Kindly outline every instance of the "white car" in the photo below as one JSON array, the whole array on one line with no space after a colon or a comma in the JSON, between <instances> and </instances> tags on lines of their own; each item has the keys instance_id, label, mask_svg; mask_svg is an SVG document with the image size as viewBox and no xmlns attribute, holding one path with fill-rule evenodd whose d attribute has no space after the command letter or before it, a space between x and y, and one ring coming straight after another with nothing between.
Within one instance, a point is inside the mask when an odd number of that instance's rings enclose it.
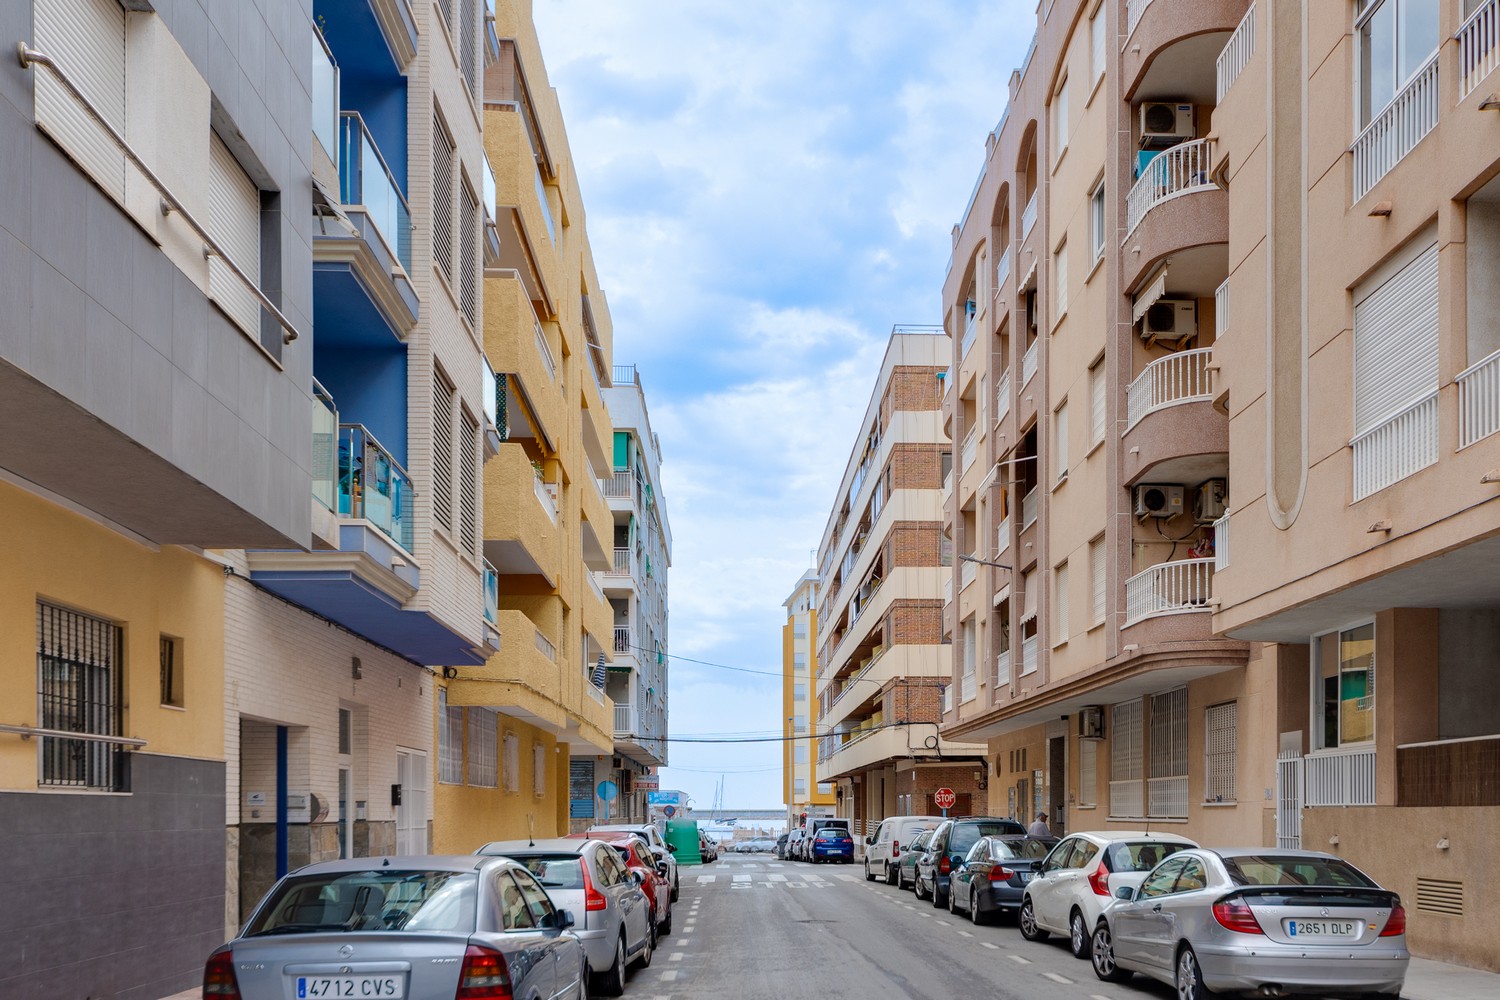
<instances>
[{"instance_id":1,"label":"white car","mask_svg":"<svg viewBox=\"0 0 1500 1000\"><path fill-rule=\"evenodd\" d=\"M1148 872L1164 858L1183 849L1197 847L1196 842L1177 835L1137 831L1106 831L1073 833L1061 840L1037 867L1035 875L1025 887L1018 922L1022 936L1031 941L1044 941L1053 933L1068 935L1070 948L1075 957L1086 960L1090 956L1093 931L1101 913L1121 886L1138 887Z\"/></svg>"},{"instance_id":2,"label":"white car","mask_svg":"<svg viewBox=\"0 0 1500 1000\"><path fill-rule=\"evenodd\" d=\"M638 834L645 840L657 862L665 863L668 869L667 876L671 885L671 899L675 902L679 897L680 884L677 860L657 827L653 824L612 824L592 827L587 833L590 837L597 833L626 832Z\"/></svg>"},{"instance_id":3,"label":"white car","mask_svg":"<svg viewBox=\"0 0 1500 1000\"><path fill-rule=\"evenodd\" d=\"M922 831L935 829L944 819L939 816L895 816L882 820L875 833L867 838L864 861L864 873L867 880L882 878L890 885L897 885L897 875L901 854Z\"/></svg>"}]
</instances>

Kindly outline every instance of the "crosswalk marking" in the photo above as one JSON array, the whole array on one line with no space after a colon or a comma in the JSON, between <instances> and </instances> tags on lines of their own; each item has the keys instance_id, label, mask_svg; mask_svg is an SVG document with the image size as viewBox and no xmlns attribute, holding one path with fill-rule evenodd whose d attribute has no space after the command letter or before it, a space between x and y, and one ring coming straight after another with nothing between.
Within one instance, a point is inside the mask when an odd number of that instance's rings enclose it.
<instances>
[{"instance_id":1,"label":"crosswalk marking","mask_svg":"<svg viewBox=\"0 0 1500 1000\"><path fill-rule=\"evenodd\" d=\"M772 873L767 876L767 881L772 882L781 882L783 883L788 881L788 876L781 873Z\"/></svg>"},{"instance_id":2,"label":"crosswalk marking","mask_svg":"<svg viewBox=\"0 0 1500 1000\"><path fill-rule=\"evenodd\" d=\"M713 883L717 880L715 875L700 875L696 877L697 882L699 885Z\"/></svg>"}]
</instances>

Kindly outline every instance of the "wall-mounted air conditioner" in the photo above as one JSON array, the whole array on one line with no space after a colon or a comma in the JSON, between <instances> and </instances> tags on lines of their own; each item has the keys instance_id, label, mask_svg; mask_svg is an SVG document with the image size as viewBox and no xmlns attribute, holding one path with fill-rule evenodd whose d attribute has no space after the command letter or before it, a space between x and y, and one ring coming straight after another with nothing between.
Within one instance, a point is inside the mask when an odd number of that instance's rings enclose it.
<instances>
[{"instance_id":1,"label":"wall-mounted air conditioner","mask_svg":"<svg viewBox=\"0 0 1500 1000\"><path fill-rule=\"evenodd\" d=\"M1227 497L1227 481L1221 478L1207 480L1197 488L1194 505L1194 521L1199 524L1210 524L1222 517L1226 509Z\"/></svg>"},{"instance_id":2,"label":"wall-mounted air conditioner","mask_svg":"<svg viewBox=\"0 0 1500 1000\"><path fill-rule=\"evenodd\" d=\"M1078 734L1080 738L1090 740L1101 740L1105 738L1104 723L1104 710L1102 706L1084 706L1078 712Z\"/></svg>"},{"instance_id":3,"label":"wall-mounted air conditioner","mask_svg":"<svg viewBox=\"0 0 1500 1000\"><path fill-rule=\"evenodd\" d=\"M1163 298L1150 305L1141 319L1141 335L1143 339L1164 342L1179 342L1197 335L1196 313L1196 300Z\"/></svg>"},{"instance_id":4,"label":"wall-mounted air conditioner","mask_svg":"<svg viewBox=\"0 0 1500 1000\"><path fill-rule=\"evenodd\" d=\"M1134 503L1135 515L1139 518L1148 517L1171 518L1184 513L1185 487L1177 484L1143 484L1135 487L1134 494Z\"/></svg>"},{"instance_id":5,"label":"wall-mounted air conditioner","mask_svg":"<svg viewBox=\"0 0 1500 1000\"><path fill-rule=\"evenodd\" d=\"M1190 103L1156 102L1145 102L1140 107L1140 144L1142 148L1161 148L1194 138L1194 106Z\"/></svg>"}]
</instances>

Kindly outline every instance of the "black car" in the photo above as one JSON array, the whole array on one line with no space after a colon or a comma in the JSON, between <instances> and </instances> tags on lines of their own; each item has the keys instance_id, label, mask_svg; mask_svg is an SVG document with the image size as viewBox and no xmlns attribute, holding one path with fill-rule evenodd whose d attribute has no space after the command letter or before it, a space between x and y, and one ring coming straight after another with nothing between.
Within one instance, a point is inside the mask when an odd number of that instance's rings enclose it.
<instances>
[{"instance_id":1,"label":"black car","mask_svg":"<svg viewBox=\"0 0 1500 1000\"><path fill-rule=\"evenodd\" d=\"M783 860L787 860L787 846L789 834L784 833L777 838L774 853L777 858Z\"/></svg>"},{"instance_id":2,"label":"black car","mask_svg":"<svg viewBox=\"0 0 1500 1000\"><path fill-rule=\"evenodd\" d=\"M957 866L950 871L949 900L950 913L967 912L974 924L982 924L991 914L1018 911L1023 898L1025 886L1033 876L1035 868L1057 842L1057 838L1003 836L987 837L980 839Z\"/></svg>"},{"instance_id":3,"label":"black car","mask_svg":"<svg viewBox=\"0 0 1500 1000\"><path fill-rule=\"evenodd\" d=\"M916 892L918 898L931 898L934 907L945 907L948 901L949 880L952 869L962 862L969 851L983 836L1011 836L1026 837L1026 827L1015 819L995 817L964 817L944 821L933 833L924 855L917 861Z\"/></svg>"}]
</instances>

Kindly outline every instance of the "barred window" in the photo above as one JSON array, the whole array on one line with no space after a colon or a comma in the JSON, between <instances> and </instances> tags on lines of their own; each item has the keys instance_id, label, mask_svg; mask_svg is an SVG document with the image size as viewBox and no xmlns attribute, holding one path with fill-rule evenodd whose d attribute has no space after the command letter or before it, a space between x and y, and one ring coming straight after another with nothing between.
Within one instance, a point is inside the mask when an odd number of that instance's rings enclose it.
<instances>
[{"instance_id":1,"label":"barred window","mask_svg":"<svg viewBox=\"0 0 1500 1000\"><path fill-rule=\"evenodd\" d=\"M453 526L453 468L452 445L453 404L455 393L454 386L440 370L434 371L433 422L433 501L434 517L440 525L451 531Z\"/></svg>"},{"instance_id":2,"label":"barred window","mask_svg":"<svg viewBox=\"0 0 1500 1000\"><path fill-rule=\"evenodd\" d=\"M1208 707L1205 712L1205 802L1236 802L1237 702L1229 702Z\"/></svg>"},{"instance_id":3,"label":"barred window","mask_svg":"<svg viewBox=\"0 0 1500 1000\"><path fill-rule=\"evenodd\" d=\"M1142 705L1138 700L1113 705L1110 734L1111 760L1109 812L1111 816L1135 817L1144 815L1141 781L1143 776L1142 747Z\"/></svg>"},{"instance_id":4,"label":"barred window","mask_svg":"<svg viewBox=\"0 0 1500 1000\"><path fill-rule=\"evenodd\" d=\"M463 552L473 555L477 550L478 486L478 423L466 410L461 414L460 431L460 536Z\"/></svg>"},{"instance_id":5,"label":"barred window","mask_svg":"<svg viewBox=\"0 0 1500 1000\"><path fill-rule=\"evenodd\" d=\"M519 790L519 741L517 735L511 732L505 732L503 739L503 778L504 790L508 792L515 792Z\"/></svg>"},{"instance_id":6,"label":"barred window","mask_svg":"<svg viewBox=\"0 0 1500 1000\"><path fill-rule=\"evenodd\" d=\"M469 785L479 787L496 787L498 716L496 710L484 708L469 708L467 712L468 718L468 762L467 773Z\"/></svg>"},{"instance_id":7,"label":"barred window","mask_svg":"<svg viewBox=\"0 0 1500 1000\"><path fill-rule=\"evenodd\" d=\"M1188 814L1187 763L1187 689L1181 688L1151 697L1150 739L1149 816L1185 818Z\"/></svg>"},{"instance_id":8,"label":"barred window","mask_svg":"<svg viewBox=\"0 0 1500 1000\"><path fill-rule=\"evenodd\" d=\"M432 253L434 261L449 282L453 280L453 196L455 151L453 143L440 118L435 116L433 122L432 227Z\"/></svg>"},{"instance_id":9,"label":"barred window","mask_svg":"<svg viewBox=\"0 0 1500 1000\"><path fill-rule=\"evenodd\" d=\"M38 601L37 608L39 727L99 736L118 736L121 728L122 672L122 629L111 622ZM39 783L48 786L69 786L123 791L124 771L120 763L120 745L90 740L43 738L38 740L41 763Z\"/></svg>"},{"instance_id":10,"label":"barred window","mask_svg":"<svg viewBox=\"0 0 1500 1000\"><path fill-rule=\"evenodd\" d=\"M352 711L345 708L338 708L337 754L349 756L352 752ZM446 692L440 692L440 705L445 696Z\"/></svg>"},{"instance_id":11,"label":"barred window","mask_svg":"<svg viewBox=\"0 0 1500 1000\"><path fill-rule=\"evenodd\" d=\"M1097 751L1100 740L1084 739L1079 741L1079 764L1078 805L1084 807L1092 807L1096 805L1097 793Z\"/></svg>"},{"instance_id":12,"label":"barred window","mask_svg":"<svg viewBox=\"0 0 1500 1000\"><path fill-rule=\"evenodd\" d=\"M533 792L536 797L541 798L547 796L548 788L546 770L546 763L547 755L545 745L534 741L532 750L533 760Z\"/></svg>"},{"instance_id":13,"label":"barred window","mask_svg":"<svg viewBox=\"0 0 1500 1000\"><path fill-rule=\"evenodd\" d=\"M447 690L439 688L437 694L438 707L439 783L462 784L464 779L463 770L463 734L464 712L462 707L451 707L447 705Z\"/></svg>"}]
</instances>

